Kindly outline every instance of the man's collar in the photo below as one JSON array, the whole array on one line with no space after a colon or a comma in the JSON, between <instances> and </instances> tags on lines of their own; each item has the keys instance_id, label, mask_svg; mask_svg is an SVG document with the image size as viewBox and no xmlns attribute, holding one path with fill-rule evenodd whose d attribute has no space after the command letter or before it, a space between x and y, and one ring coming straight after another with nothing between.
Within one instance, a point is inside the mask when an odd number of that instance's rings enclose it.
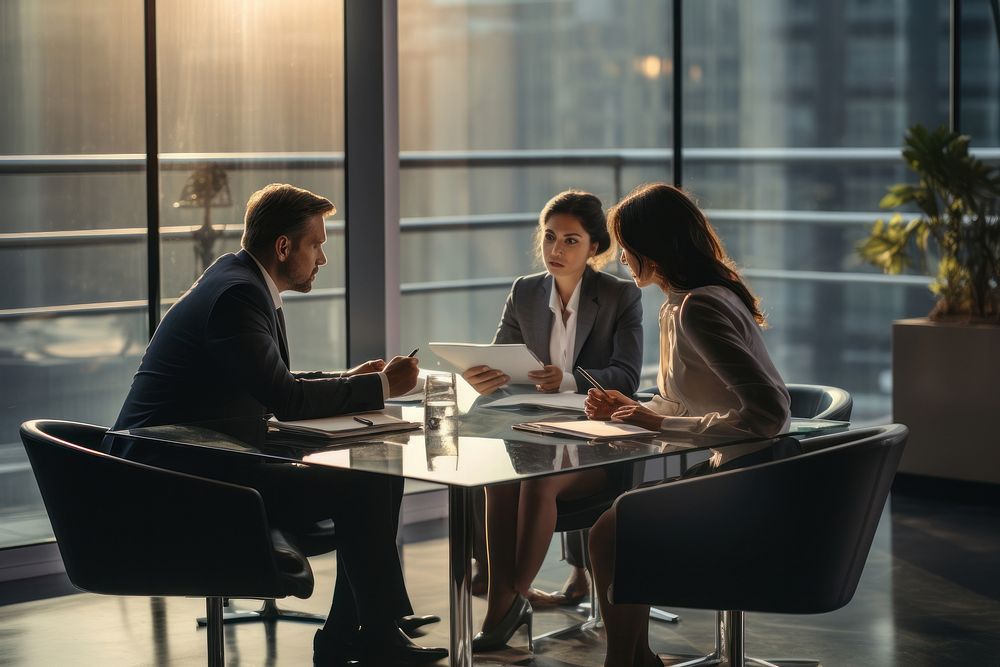
<instances>
[{"instance_id":1,"label":"man's collar","mask_svg":"<svg viewBox=\"0 0 1000 667\"><path fill-rule=\"evenodd\" d=\"M274 306L276 310L282 307L283 303L280 292L269 273L258 259L247 249L247 253L257 265L263 276L271 296Z\"/></svg>"}]
</instances>

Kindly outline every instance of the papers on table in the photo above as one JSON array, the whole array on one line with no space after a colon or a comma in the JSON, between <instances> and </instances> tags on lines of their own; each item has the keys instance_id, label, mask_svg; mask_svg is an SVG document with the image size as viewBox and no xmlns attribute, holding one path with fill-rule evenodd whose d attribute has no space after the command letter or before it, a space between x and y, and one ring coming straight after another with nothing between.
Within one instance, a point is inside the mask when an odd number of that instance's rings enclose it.
<instances>
[{"instance_id":1,"label":"papers on table","mask_svg":"<svg viewBox=\"0 0 1000 667\"><path fill-rule=\"evenodd\" d=\"M629 424L617 422L586 420L559 420L551 421L528 422L514 425L514 429L541 434L571 437L589 440L610 440L652 436L659 435L659 431L653 431Z\"/></svg>"},{"instance_id":2,"label":"papers on table","mask_svg":"<svg viewBox=\"0 0 1000 667\"><path fill-rule=\"evenodd\" d=\"M385 414L381 410L350 415L342 415L324 418L292 421L280 421L273 417L269 422L269 426L283 433L300 437L330 441L364 437L371 435L409 431L421 428L421 424L404 420ZM357 420L362 419L372 422L371 426Z\"/></svg>"},{"instance_id":3,"label":"papers on table","mask_svg":"<svg viewBox=\"0 0 1000 667\"><path fill-rule=\"evenodd\" d=\"M536 393L516 394L498 399L484 405L484 407L505 408L516 408L529 407L565 410L583 413L586 395L568 392L550 394Z\"/></svg>"},{"instance_id":4,"label":"papers on table","mask_svg":"<svg viewBox=\"0 0 1000 667\"><path fill-rule=\"evenodd\" d=\"M432 342L428 344L437 356L450 363L462 372L472 367L484 365L502 371L511 378L511 384L535 384L528 376L528 372L542 370L544 366L524 344L483 344Z\"/></svg>"}]
</instances>

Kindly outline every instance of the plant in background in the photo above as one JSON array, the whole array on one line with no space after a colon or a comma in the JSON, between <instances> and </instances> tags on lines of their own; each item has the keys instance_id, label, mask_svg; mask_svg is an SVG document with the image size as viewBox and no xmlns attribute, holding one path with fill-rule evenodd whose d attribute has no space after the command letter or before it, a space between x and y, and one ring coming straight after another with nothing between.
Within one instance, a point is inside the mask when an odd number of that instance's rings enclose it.
<instances>
[{"instance_id":1,"label":"plant in background","mask_svg":"<svg viewBox=\"0 0 1000 667\"><path fill-rule=\"evenodd\" d=\"M862 258L891 274L897 274L914 265L936 277L930 289L940 298L928 317L935 321L961 321L1000 324L1000 171L969 155L970 137L953 132L942 126L931 132L919 124L910 128L906 135L902 155L909 168L918 175L918 184L896 184L880 202L882 208L894 209L913 204L920 214L907 220L907 212L897 212L887 221L877 219L869 237L857 247Z\"/></svg>"}]
</instances>

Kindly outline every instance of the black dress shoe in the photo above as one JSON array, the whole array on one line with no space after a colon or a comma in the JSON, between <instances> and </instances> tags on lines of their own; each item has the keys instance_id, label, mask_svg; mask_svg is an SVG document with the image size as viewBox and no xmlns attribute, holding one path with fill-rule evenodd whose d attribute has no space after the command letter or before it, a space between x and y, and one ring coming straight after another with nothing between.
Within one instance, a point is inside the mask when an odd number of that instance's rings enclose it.
<instances>
[{"instance_id":1,"label":"black dress shoe","mask_svg":"<svg viewBox=\"0 0 1000 667\"><path fill-rule=\"evenodd\" d=\"M394 632L390 632L386 635L376 637L366 636L363 631L360 636L359 649L357 656L361 665L376 667L407 667L432 663L447 657L449 652L445 648L423 647L412 642L398 627Z\"/></svg>"},{"instance_id":2,"label":"black dress shoe","mask_svg":"<svg viewBox=\"0 0 1000 667\"><path fill-rule=\"evenodd\" d=\"M397 625L403 632L411 638L417 636L418 629L426 625L437 623L441 620L439 616L433 615L425 615L421 616L413 615L397 618Z\"/></svg>"},{"instance_id":3,"label":"black dress shoe","mask_svg":"<svg viewBox=\"0 0 1000 667\"><path fill-rule=\"evenodd\" d=\"M350 664L357 650L355 633L353 638L343 637L335 638L330 635L319 630L315 634L313 644L313 663L315 667L344 667Z\"/></svg>"}]
</instances>

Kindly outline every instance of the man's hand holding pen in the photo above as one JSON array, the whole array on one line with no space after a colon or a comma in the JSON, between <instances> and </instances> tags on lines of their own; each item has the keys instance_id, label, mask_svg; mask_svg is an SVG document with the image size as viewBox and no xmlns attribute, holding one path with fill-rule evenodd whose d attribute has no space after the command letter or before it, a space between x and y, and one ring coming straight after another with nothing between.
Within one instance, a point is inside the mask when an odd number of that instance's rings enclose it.
<instances>
[{"instance_id":1,"label":"man's hand holding pen","mask_svg":"<svg viewBox=\"0 0 1000 667\"><path fill-rule=\"evenodd\" d=\"M381 359L376 359L374 360L367 361L351 369L344 371L343 375L347 377L364 374L382 372L386 365L385 361Z\"/></svg>"},{"instance_id":2,"label":"man's hand holding pen","mask_svg":"<svg viewBox=\"0 0 1000 667\"><path fill-rule=\"evenodd\" d=\"M400 396L410 391L416 385L419 369L419 359L414 356L396 356L387 363L383 369L389 384L389 393L390 397Z\"/></svg>"}]
</instances>

